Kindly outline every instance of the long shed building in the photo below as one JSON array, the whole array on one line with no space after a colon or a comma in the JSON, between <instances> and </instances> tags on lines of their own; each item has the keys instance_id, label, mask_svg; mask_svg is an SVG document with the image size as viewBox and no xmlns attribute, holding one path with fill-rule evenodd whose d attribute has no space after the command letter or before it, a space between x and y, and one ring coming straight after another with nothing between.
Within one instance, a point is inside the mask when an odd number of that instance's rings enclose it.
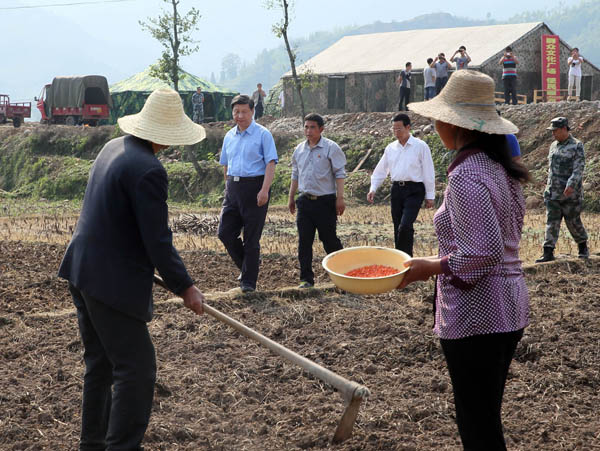
<instances>
[{"instance_id":1,"label":"long shed building","mask_svg":"<svg viewBox=\"0 0 600 451\"><path fill-rule=\"evenodd\" d=\"M398 108L399 88L395 81L407 62L412 62L411 101L421 101L424 97L424 82L422 73L427 64L427 58L434 58L442 51L449 60L456 49L463 45L472 59L469 68L486 73L496 80L497 91L503 91L502 68L499 62L505 48L510 45L518 59L518 93L526 95L529 102L533 100L533 89L542 89L541 71L542 49L542 34L554 34L544 22L453 28L415 30L346 36L298 67L298 73L311 72L317 80L316 87L303 90L306 111L315 111L325 114L349 112L394 111ZM591 100L600 99L600 70L586 59L582 67L581 98ZM291 71L283 76L284 92L284 115L299 114L299 101L292 82ZM573 48L561 39L560 44L560 88L567 88L568 80L567 60Z\"/></svg>"}]
</instances>

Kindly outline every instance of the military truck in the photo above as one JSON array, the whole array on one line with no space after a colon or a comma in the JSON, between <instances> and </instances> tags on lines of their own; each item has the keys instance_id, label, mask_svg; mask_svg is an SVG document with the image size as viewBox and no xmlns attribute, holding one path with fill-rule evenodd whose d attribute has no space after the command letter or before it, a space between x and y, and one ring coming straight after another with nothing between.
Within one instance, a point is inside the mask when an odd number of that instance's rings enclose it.
<instances>
[{"instance_id":1,"label":"military truck","mask_svg":"<svg viewBox=\"0 0 600 451\"><path fill-rule=\"evenodd\" d=\"M41 113L41 122L48 124L57 124L76 125L85 124L93 126L98 125L99 121L108 119L112 102L106 77L97 75L88 75L84 76L65 76L55 77L51 83L44 86L39 97L34 98Z\"/></svg>"}]
</instances>

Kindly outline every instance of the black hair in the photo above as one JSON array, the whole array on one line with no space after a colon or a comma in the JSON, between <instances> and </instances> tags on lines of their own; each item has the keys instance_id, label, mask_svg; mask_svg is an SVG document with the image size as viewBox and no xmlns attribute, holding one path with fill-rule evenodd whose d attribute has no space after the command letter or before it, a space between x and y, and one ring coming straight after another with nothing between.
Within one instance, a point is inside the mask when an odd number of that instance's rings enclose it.
<instances>
[{"instance_id":1,"label":"black hair","mask_svg":"<svg viewBox=\"0 0 600 451\"><path fill-rule=\"evenodd\" d=\"M466 47L463 45L462 44L459 48L459 50L464 49L466 52Z\"/></svg>"},{"instance_id":2,"label":"black hair","mask_svg":"<svg viewBox=\"0 0 600 451\"><path fill-rule=\"evenodd\" d=\"M405 67L411 66L413 64L411 62L407 62L405 65Z\"/></svg>"},{"instance_id":3,"label":"black hair","mask_svg":"<svg viewBox=\"0 0 600 451\"><path fill-rule=\"evenodd\" d=\"M403 125L406 126L410 125L411 123L410 119L408 115L404 113L398 113L392 118L392 122L403 122Z\"/></svg>"},{"instance_id":4,"label":"black hair","mask_svg":"<svg viewBox=\"0 0 600 451\"><path fill-rule=\"evenodd\" d=\"M571 50L577 50L579 53L579 49L576 47L575 47Z\"/></svg>"},{"instance_id":5,"label":"black hair","mask_svg":"<svg viewBox=\"0 0 600 451\"><path fill-rule=\"evenodd\" d=\"M429 65L433 62L433 58L429 58L428 57L427 62Z\"/></svg>"},{"instance_id":6,"label":"black hair","mask_svg":"<svg viewBox=\"0 0 600 451\"><path fill-rule=\"evenodd\" d=\"M238 95L233 98L231 102L232 111L235 105L242 105L247 104L252 111L254 108L254 100L250 97L248 95L242 94L243 95Z\"/></svg>"},{"instance_id":7,"label":"black hair","mask_svg":"<svg viewBox=\"0 0 600 451\"><path fill-rule=\"evenodd\" d=\"M200 86L196 88L197 90L200 89L201 91L202 88Z\"/></svg>"},{"instance_id":8,"label":"black hair","mask_svg":"<svg viewBox=\"0 0 600 451\"><path fill-rule=\"evenodd\" d=\"M511 178L515 179L521 182L528 182L531 177L528 169L521 163L513 159L506 135L502 134L492 134L475 131L468 131L474 139L472 147L480 148L489 158L501 164Z\"/></svg>"},{"instance_id":9,"label":"black hair","mask_svg":"<svg viewBox=\"0 0 600 451\"><path fill-rule=\"evenodd\" d=\"M509 46L507 46L505 50L511 52L512 50L513 49Z\"/></svg>"},{"instance_id":10,"label":"black hair","mask_svg":"<svg viewBox=\"0 0 600 451\"><path fill-rule=\"evenodd\" d=\"M309 113L304 117L304 121L313 121L317 123L319 127L323 127L324 125L324 121L323 117L316 113Z\"/></svg>"}]
</instances>

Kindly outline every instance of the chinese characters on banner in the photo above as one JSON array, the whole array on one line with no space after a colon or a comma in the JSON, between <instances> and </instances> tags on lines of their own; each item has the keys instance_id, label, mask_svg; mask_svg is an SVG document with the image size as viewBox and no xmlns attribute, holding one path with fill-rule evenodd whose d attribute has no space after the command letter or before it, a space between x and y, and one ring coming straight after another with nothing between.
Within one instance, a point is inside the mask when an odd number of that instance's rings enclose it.
<instances>
[{"instance_id":1,"label":"chinese characters on banner","mask_svg":"<svg viewBox=\"0 0 600 451\"><path fill-rule=\"evenodd\" d=\"M548 102L553 102L561 100L560 91L560 43L558 35L542 35L542 88L546 93Z\"/></svg>"}]
</instances>

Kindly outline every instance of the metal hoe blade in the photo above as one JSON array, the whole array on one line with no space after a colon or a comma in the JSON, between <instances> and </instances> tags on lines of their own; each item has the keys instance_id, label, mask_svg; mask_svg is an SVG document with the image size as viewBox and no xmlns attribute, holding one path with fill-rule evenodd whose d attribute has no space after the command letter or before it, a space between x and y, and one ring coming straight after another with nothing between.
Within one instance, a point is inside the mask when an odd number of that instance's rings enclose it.
<instances>
[{"instance_id":1,"label":"metal hoe blade","mask_svg":"<svg viewBox=\"0 0 600 451\"><path fill-rule=\"evenodd\" d=\"M352 434L353 428L357 418L362 401L368 397L370 393L366 387L360 387L355 390L352 398L348 404L333 437L332 442L335 444L339 443L349 438Z\"/></svg>"}]
</instances>

